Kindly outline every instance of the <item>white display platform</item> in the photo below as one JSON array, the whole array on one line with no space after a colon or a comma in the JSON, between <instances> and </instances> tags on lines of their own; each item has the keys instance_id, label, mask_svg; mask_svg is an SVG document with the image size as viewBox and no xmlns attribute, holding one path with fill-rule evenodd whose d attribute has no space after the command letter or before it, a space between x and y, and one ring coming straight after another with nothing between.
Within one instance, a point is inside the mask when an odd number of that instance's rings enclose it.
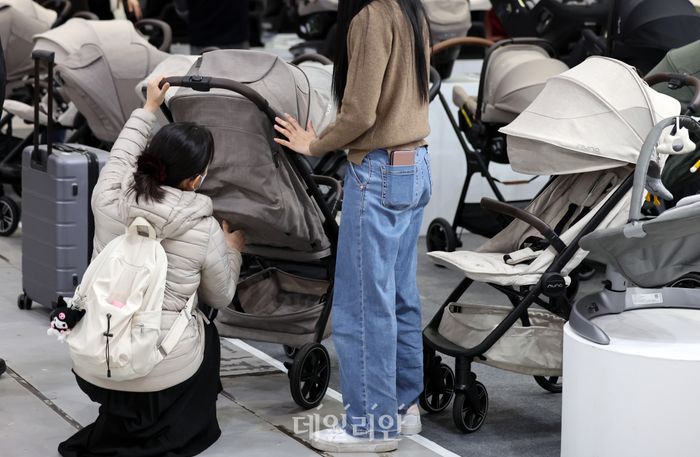
<instances>
[{"instance_id":1,"label":"white display platform","mask_svg":"<svg viewBox=\"0 0 700 457\"><path fill-rule=\"evenodd\" d=\"M606 332L612 341L608 346L598 345L580 337L566 324L564 331L564 377L561 457L697 457L700 453L700 325L700 310L662 309L646 309L595 318L594 322Z\"/></svg>"}]
</instances>

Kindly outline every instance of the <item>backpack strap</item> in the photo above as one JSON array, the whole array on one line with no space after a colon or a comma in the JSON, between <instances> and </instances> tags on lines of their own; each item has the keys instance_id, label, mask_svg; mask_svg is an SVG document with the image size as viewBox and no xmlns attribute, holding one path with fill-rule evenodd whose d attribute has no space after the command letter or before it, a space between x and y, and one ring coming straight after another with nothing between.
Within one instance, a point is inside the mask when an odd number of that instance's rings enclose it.
<instances>
[{"instance_id":1,"label":"backpack strap","mask_svg":"<svg viewBox=\"0 0 700 457\"><path fill-rule=\"evenodd\" d=\"M163 339L158 349L161 354L164 358L168 355L179 341L190 322L192 318L192 314L197 293L195 292L189 299L185 306L185 308L181 310L178 316L174 322L171 328Z\"/></svg>"}]
</instances>

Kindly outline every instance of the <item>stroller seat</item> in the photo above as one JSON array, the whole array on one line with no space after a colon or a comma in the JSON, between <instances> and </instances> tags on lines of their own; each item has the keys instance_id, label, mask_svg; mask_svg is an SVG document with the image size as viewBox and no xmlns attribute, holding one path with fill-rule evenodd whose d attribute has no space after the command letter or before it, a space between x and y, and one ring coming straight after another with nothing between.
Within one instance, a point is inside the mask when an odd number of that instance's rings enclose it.
<instances>
[{"instance_id":1,"label":"stroller seat","mask_svg":"<svg viewBox=\"0 0 700 457\"><path fill-rule=\"evenodd\" d=\"M476 251L432 252L428 254L438 263L462 272L471 279L505 286L523 286L536 284L555 258L557 251L539 232L525 221L516 220ZM569 245L630 171L625 167L615 169L556 177L525 210L552 228L564 244ZM626 208L630 199L623 199L601 224L602 227L622 225ZM579 251L561 272L567 276L586 256L585 252Z\"/></svg>"}]
</instances>

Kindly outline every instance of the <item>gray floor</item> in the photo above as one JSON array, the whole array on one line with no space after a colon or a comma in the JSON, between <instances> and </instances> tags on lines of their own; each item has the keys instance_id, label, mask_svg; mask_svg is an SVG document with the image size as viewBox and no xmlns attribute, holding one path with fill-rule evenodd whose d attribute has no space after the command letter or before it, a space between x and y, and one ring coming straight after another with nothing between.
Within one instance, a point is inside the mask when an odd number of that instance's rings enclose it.
<instances>
[{"instance_id":1,"label":"gray floor","mask_svg":"<svg viewBox=\"0 0 700 457\"><path fill-rule=\"evenodd\" d=\"M56 444L95 418L96 408L76 387L70 372L66 348L45 334L48 310L37 305L30 311L19 311L16 306L16 298L21 289L20 260L21 230L14 237L0 240L0 305L4 311L0 327L0 356L6 358L10 371L0 378L0 440L3 457L56 456ZM303 413L293 402L288 392L287 376L270 363L269 357L281 362L286 359L280 346L262 343L246 342L258 350L246 348L246 343L223 341L222 372L225 391L219 402L219 414L223 435L217 444L202 455L209 456L307 456L319 455L306 444L308 425L338 415L342 410L338 397L329 396L319 410ZM476 369L479 378L487 387L490 397L490 410L485 424L479 432L469 435L458 432L452 424L450 409L441 414L423 416L424 428L421 438L402 441L399 451L391 455L412 456L524 456L551 457L559 455L560 417L560 396L545 392L530 378L478 365ZM418 274L426 323L460 279L462 275L433 265L425 254L421 239ZM500 303L503 299L486 287L475 287L464 299L469 302ZM481 241L474 236L464 236L465 245L474 247ZM331 388L338 390L337 368L333 373ZM335 368L337 361L331 342L327 341ZM591 281L586 288L595 288L596 281Z\"/></svg>"}]
</instances>

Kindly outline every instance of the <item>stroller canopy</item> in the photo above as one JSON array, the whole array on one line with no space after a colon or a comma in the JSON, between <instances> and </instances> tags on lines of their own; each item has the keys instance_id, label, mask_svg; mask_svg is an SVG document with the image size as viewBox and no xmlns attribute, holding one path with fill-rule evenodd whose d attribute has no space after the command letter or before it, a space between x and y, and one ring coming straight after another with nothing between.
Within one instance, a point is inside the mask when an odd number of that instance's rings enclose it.
<instances>
[{"instance_id":1,"label":"stroller canopy","mask_svg":"<svg viewBox=\"0 0 700 457\"><path fill-rule=\"evenodd\" d=\"M469 0L422 0L432 34L433 42L439 42L450 38L466 36L467 33L471 26L471 17Z\"/></svg>"},{"instance_id":2,"label":"stroller canopy","mask_svg":"<svg viewBox=\"0 0 700 457\"><path fill-rule=\"evenodd\" d=\"M55 60L58 65L71 54L78 51L84 44L94 44L100 47L126 45L137 43L150 46L147 39L138 33L130 21L122 20L93 21L80 18L75 18L58 27L34 37L34 49L46 50L55 52Z\"/></svg>"},{"instance_id":3,"label":"stroller canopy","mask_svg":"<svg viewBox=\"0 0 700 457\"><path fill-rule=\"evenodd\" d=\"M56 76L61 85L61 94L69 99L83 115L93 133L99 140L109 143L114 142L131 112L142 104L134 90L135 85L148 75L167 55L154 47L136 31L130 21L89 21L73 19L61 27L36 37L36 48L50 49L56 51Z\"/></svg>"},{"instance_id":4,"label":"stroller canopy","mask_svg":"<svg viewBox=\"0 0 700 457\"><path fill-rule=\"evenodd\" d=\"M485 78L481 111L481 120L485 122L504 123L509 123L531 103L542 90L547 79L568 70L568 66L559 60L551 58L541 46L524 44L514 44L496 48L489 57L484 77Z\"/></svg>"},{"instance_id":5,"label":"stroller canopy","mask_svg":"<svg viewBox=\"0 0 700 457\"><path fill-rule=\"evenodd\" d=\"M57 17L56 12L41 6L31 0L0 0L0 39L3 45L6 63L8 81L18 79L30 72L33 67L31 56L33 44L33 35L48 31Z\"/></svg>"},{"instance_id":6,"label":"stroller canopy","mask_svg":"<svg viewBox=\"0 0 700 457\"><path fill-rule=\"evenodd\" d=\"M700 39L700 15L688 0L619 0L615 3L609 33L611 56L624 61L638 68L643 74L648 72L653 66L661 60L667 51L684 45Z\"/></svg>"},{"instance_id":7,"label":"stroller canopy","mask_svg":"<svg viewBox=\"0 0 700 457\"><path fill-rule=\"evenodd\" d=\"M679 48L669 51L666 55L649 73L649 75L665 72L685 74L700 78L700 40L699 40ZM683 87L676 90L671 90L666 83L661 83L654 86L654 89L660 92L671 96L677 99L685 106L691 101L694 94L693 89L689 87Z\"/></svg>"},{"instance_id":8,"label":"stroller canopy","mask_svg":"<svg viewBox=\"0 0 700 457\"><path fill-rule=\"evenodd\" d=\"M530 174L567 174L606 169L636 163L639 152L648 131L660 120L680 113L679 101L651 89L637 74L634 68L611 58L591 57L581 64L548 80L543 90L530 106L510 124L500 129L507 137L508 154L512 167L517 171Z\"/></svg>"},{"instance_id":9,"label":"stroller canopy","mask_svg":"<svg viewBox=\"0 0 700 457\"><path fill-rule=\"evenodd\" d=\"M175 121L193 121L208 127L214 135L216 152L202 191L212 197L216 217L230 221L233 227L245 230L249 241L247 252L271 257L306 260L328 256L330 244L323 230L323 217L321 211L307 193L304 185L281 149L273 140L275 136L272 121L248 99L232 91L222 89L200 92L185 88L176 88L167 105ZM223 50L206 53L190 70L189 74L230 79L242 83L265 98L274 110L280 113L286 112L297 118L301 124L319 119L332 108L311 86L308 77L301 69L267 53L251 51ZM330 79L325 90L330 91Z\"/></svg>"}]
</instances>

